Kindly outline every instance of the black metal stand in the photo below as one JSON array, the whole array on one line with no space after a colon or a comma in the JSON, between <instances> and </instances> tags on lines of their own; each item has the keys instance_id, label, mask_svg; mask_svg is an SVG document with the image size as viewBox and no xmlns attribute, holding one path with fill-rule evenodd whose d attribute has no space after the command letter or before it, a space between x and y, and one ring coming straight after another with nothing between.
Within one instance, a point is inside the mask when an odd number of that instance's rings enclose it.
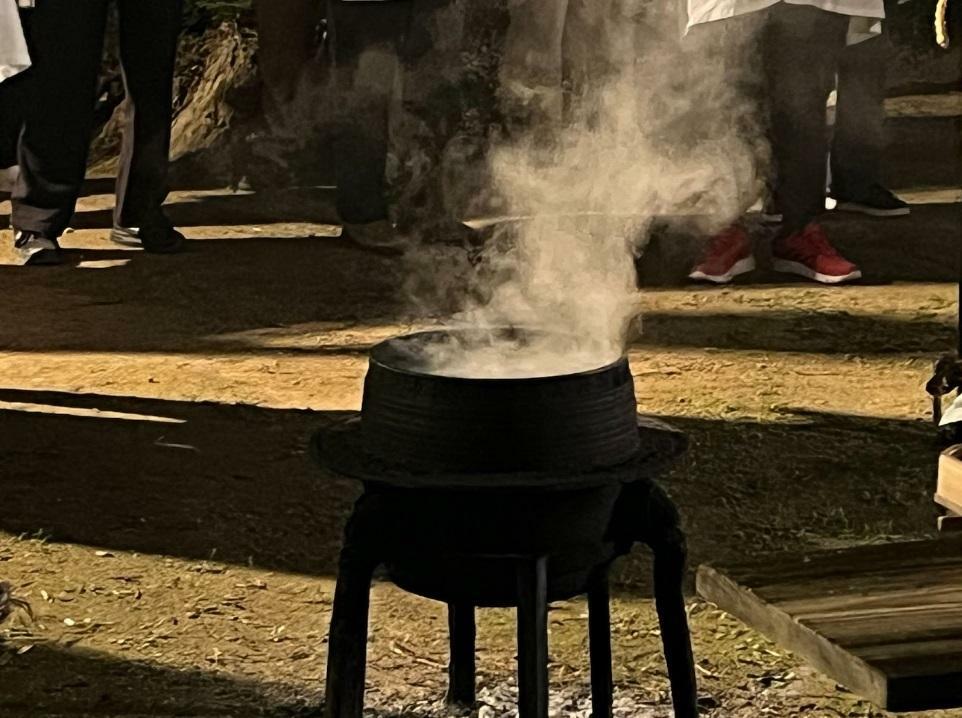
<instances>
[{"instance_id":1,"label":"black metal stand","mask_svg":"<svg viewBox=\"0 0 962 718\"><path fill-rule=\"evenodd\" d=\"M448 605L448 617L450 638L449 683L448 703L463 706L473 706L476 700L475 642L476 638L475 609L473 605L462 603L453 603Z\"/></svg>"},{"instance_id":2,"label":"black metal stand","mask_svg":"<svg viewBox=\"0 0 962 718\"><path fill-rule=\"evenodd\" d=\"M354 552L349 546L341 553L329 638L325 715L329 718L362 718L365 686L370 584L376 565L369 556Z\"/></svg>"},{"instance_id":3,"label":"black metal stand","mask_svg":"<svg viewBox=\"0 0 962 718\"><path fill-rule=\"evenodd\" d=\"M540 557L536 559L520 561L517 567L518 591L517 626L518 652L519 718L548 718L548 687L547 558Z\"/></svg>"},{"instance_id":4,"label":"black metal stand","mask_svg":"<svg viewBox=\"0 0 962 718\"><path fill-rule=\"evenodd\" d=\"M588 617L590 668L592 699L592 718L611 718L613 707L613 690L612 663L610 628L610 600L608 583L607 566L593 577L588 588Z\"/></svg>"},{"instance_id":5,"label":"black metal stand","mask_svg":"<svg viewBox=\"0 0 962 718\"><path fill-rule=\"evenodd\" d=\"M348 525L341 557L330 630L325 718L362 718L363 708L370 584L375 567L387 559L386 552L399 550L397 544L386 550L377 543L383 526L377 509L368 510L362 498ZM636 489L627 486L626 516L631 516L631 531L622 538L628 549L633 541L643 540L654 552L655 596L676 718L696 718L698 714L695 673L683 593L686 554L685 541L674 505L657 485L645 482ZM550 565L545 555L525 558L506 555L499 557L485 556L515 567L517 603L519 718L548 718L548 593ZM611 718L613 693L607 561L597 568L581 591L587 593L589 605L589 633L593 718ZM468 601L449 602L450 653L448 702L468 706L475 704L475 606ZM640 522L637 510L644 510Z\"/></svg>"},{"instance_id":6,"label":"black metal stand","mask_svg":"<svg viewBox=\"0 0 962 718\"><path fill-rule=\"evenodd\" d=\"M649 487L647 520L643 523L641 540L649 546L654 555L654 587L655 599L676 718L686 718L698 715L697 696L697 684L683 589L687 558L687 542L680 525L680 518L676 507L661 487L653 483Z\"/></svg>"}]
</instances>

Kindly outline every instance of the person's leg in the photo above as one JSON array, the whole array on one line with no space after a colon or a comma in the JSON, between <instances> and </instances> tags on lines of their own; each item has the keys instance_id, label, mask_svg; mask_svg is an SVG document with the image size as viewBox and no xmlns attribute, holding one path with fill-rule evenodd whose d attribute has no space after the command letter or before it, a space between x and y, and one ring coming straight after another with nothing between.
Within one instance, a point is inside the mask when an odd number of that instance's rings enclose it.
<instances>
[{"instance_id":1,"label":"person's leg","mask_svg":"<svg viewBox=\"0 0 962 718\"><path fill-rule=\"evenodd\" d=\"M73 213L85 173L101 58L106 17L107 0L42 0L34 10L28 37L33 65L30 71L29 99L24 105L24 120L18 152L21 175L13 194L12 224L18 230L56 239L65 230Z\"/></svg>"},{"instance_id":2,"label":"person's leg","mask_svg":"<svg viewBox=\"0 0 962 718\"><path fill-rule=\"evenodd\" d=\"M409 25L412 4L410 0L394 0L390 2L347 2L335 0L331 19L336 62L335 77L339 114L333 147L337 181L337 207L342 221L352 224L365 224L388 219L385 174L388 145L388 115L391 96L398 72L398 46Z\"/></svg>"},{"instance_id":3,"label":"person's leg","mask_svg":"<svg viewBox=\"0 0 962 718\"><path fill-rule=\"evenodd\" d=\"M709 237L700 256L688 275L690 279L717 284L727 284L739 276L753 271L756 266L753 242L743 217L761 196L765 201L770 191L770 144L766 137L768 131L767 90L762 64L757 56L759 41L765 27L766 13L752 13L721 21L695 26L684 38L684 57L712 57L722 64L727 87L712 87L706 106L711 106L711 112L705 114L704 123L695 122L697 137L702 138L714 136L720 127L727 126L731 136L751 148L743 169L732 172L735 183L730 202L715 208L709 219L711 228L722 226ZM690 72L697 74L699 70L696 62Z\"/></svg>"},{"instance_id":4,"label":"person's leg","mask_svg":"<svg viewBox=\"0 0 962 718\"><path fill-rule=\"evenodd\" d=\"M312 55L314 35L320 16L320 0L258 0L255 4L258 35L258 64L263 84L266 109L268 114L290 102L294 97L302 71Z\"/></svg>"},{"instance_id":5,"label":"person's leg","mask_svg":"<svg viewBox=\"0 0 962 718\"><path fill-rule=\"evenodd\" d=\"M890 47L887 37L881 36L860 42L845 49L839 61L835 127L831 153L832 187L844 194L861 191L880 181L880 164L884 141L884 104L888 58Z\"/></svg>"},{"instance_id":6,"label":"person's leg","mask_svg":"<svg viewBox=\"0 0 962 718\"><path fill-rule=\"evenodd\" d=\"M780 3L770 9L764 49L764 62L768 80L768 94L771 105L771 142L776 169L775 202L783 216L783 234L788 235L800 231L824 211L825 179L828 144L826 125L826 103L833 84L840 57L846 45L849 17L808 6Z\"/></svg>"},{"instance_id":7,"label":"person's leg","mask_svg":"<svg viewBox=\"0 0 962 718\"><path fill-rule=\"evenodd\" d=\"M25 104L28 100L26 93L31 73L24 71L0 83L0 192L11 192L19 172L17 165L17 149L22 128ZM20 11L20 20L25 36L29 33L30 12Z\"/></svg>"},{"instance_id":8,"label":"person's leg","mask_svg":"<svg viewBox=\"0 0 962 718\"><path fill-rule=\"evenodd\" d=\"M172 115L172 94L175 58L181 23L182 0L154 0L146 4L141 0L120 0L120 53L127 95L126 118L117 184L114 223L116 227L169 228L161 208L168 191L167 185Z\"/></svg>"},{"instance_id":9,"label":"person's leg","mask_svg":"<svg viewBox=\"0 0 962 718\"><path fill-rule=\"evenodd\" d=\"M834 82L840 56L846 47L849 17L806 6L780 3L770 10L765 58L771 109L771 136L776 167L775 201L783 216L783 225L773 244L773 267L777 271L795 274L827 284L836 284L862 277L858 268L839 254L830 243L823 227L815 221L824 211L825 181L828 147L826 120L826 102Z\"/></svg>"},{"instance_id":10,"label":"person's leg","mask_svg":"<svg viewBox=\"0 0 962 718\"><path fill-rule=\"evenodd\" d=\"M402 49L402 102L392 104L389 188L391 214L406 239L429 245L466 248L474 238L460 222L489 208L489 167L485 161L492 127L500 125L503 119L497 93L499 71L506 28L511 24L506 4L489 0L414 0L411 27Z\"/></svg>"},{"instance_id":11,"label":"person's leg","mask_svg":"<svg viewBox=\"0 0 962 718\"><path fill-rule=\"evenodd\" d=\"M562 44L568 12L569 0L512 0L508 4L510 21L505 32L504 47L498 79L509 119L517 119L523 123L536 122L543 116L560 117L563 79L562 58Z\"/></svg>"},{"instance_id":12,"label":"person's leg","mask_svg":"<svg viewBox=\"0 0 962 718\"><path fill-rule=\"evenodd\" d=\"M0 83L0 171L13 166L17 164L17 145L22 126L24 103L23 95L25 75L21 74Z\"/></svg>"},{"instance_id":13,"label":"person's leg","mask_svg":"<svg viewBox=\"0 0 962 718\"><path fill-rule=\"evenodd\" d=\"M842 53L838 74L838 93L834 134L831 155L831 195L837 202L837 209L857 211L876 216L902 216L910 213L910 207L886 188L881 182L881 160L885 142L885 117L884 104L886 89L887 67L892 48L886 33L887 21L883 25L883 35L850 46Z\"/></svg>"},{"instance_id":14,"label":"person's leg","mask_svg":"<svg viewBox=\"0 0 962 718\"><path fill-rule=\"evenodd\" d=\"M29 70L20 73L0 83L0 172L7 168L11 168L17 165L17 148L22 127L29 80L31 74ZM32 12L20 11L20 20L25 36L29 35Z\"/></svg>"},{"instance_id":15,"label":"person's leg","mask_svg":"<svg viewBox=\"0 0 962 718\"><path fill-rule=\"evenodd\" d=\"M564 108L567 121L583 120L591 121L597 105L597 97L591 97L592 90L597 91L605 82L611 69L608 53L617 52L614 48L607 46L604 39L614 36L608 23L618 22L615 4L607 0L568 0L562 40L562 68L564 92Z\"/></svg>"}]
</instances>

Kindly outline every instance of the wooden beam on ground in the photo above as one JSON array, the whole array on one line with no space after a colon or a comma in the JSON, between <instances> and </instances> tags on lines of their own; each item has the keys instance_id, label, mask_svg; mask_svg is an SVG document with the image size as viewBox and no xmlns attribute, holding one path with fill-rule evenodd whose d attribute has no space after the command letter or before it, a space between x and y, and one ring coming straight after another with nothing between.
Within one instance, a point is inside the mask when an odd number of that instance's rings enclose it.
<instances>
[{"instance_id":1,"label":"wooden beam on ground","mask_svg":"<svg viewBox=\"0 0 962 718\"><path fill-rule=\"evenodd\" d=\"M697 586L699 594L812 664L816 669L888 711L910 711L962 707L962 537L946 537L939 540L864 547L791 556L765 562L727 567L701 566L698 571Z\"/></svg>"}]
</instances>

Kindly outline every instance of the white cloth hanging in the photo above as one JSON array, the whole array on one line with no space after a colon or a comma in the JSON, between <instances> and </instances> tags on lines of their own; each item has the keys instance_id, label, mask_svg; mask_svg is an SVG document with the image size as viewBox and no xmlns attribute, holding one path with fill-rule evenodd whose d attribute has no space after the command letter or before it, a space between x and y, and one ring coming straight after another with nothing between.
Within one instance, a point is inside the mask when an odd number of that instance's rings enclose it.
<instances>
[{"instance_id":1,"label":"white cloth hanging","mask_svg":"<svg viewBox=\"0 0 962 718\"><path fill-rule=\"evenodd\" d=\"M830 12L851 16L848 40L851 45L881 33L881 23L885 17L884 0L688 0L688 28L700 24L729 18L761 10L783 1L793 4L813 6Z\"/></svg>"},{"instance_id":2,"label":"white cloth hanging","mask_svg":"<svg viewBox=\"0 0 962 718\"><path fill-rule=\"evenodd\" d=\"M0 0L0 82L21 72L30 66L30 59L21 23L19 17L17 0Z\"/></svg>"}]
</instances>

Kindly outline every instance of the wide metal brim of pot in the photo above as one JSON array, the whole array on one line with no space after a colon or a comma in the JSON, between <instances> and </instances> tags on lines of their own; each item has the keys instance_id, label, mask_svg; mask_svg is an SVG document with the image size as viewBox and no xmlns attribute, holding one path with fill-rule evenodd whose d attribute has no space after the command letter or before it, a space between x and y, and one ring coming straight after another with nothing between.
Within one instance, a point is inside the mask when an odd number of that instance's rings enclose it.
<instances>
[{"instance_id":1,"label":"wide metal brim of pot","mask_svg":"<svg viewBox=\"0 0 962 718\"><path fill-rule=\"evenodd\" d=\"M419 472L391 464L365 451L362 436L362 422L360 413L354 413L317 431L310 441L310 453L320 467L337 475L367 483L406 489L435 490L518 490L551 491L591 488L613 483L627 483L654 478L681 457L689 447L686 434L662 421L638 415L637 423L640 448L634 457L615 466L572 472L548 471L473 473Z\"/></svg>"}]
</instances>

